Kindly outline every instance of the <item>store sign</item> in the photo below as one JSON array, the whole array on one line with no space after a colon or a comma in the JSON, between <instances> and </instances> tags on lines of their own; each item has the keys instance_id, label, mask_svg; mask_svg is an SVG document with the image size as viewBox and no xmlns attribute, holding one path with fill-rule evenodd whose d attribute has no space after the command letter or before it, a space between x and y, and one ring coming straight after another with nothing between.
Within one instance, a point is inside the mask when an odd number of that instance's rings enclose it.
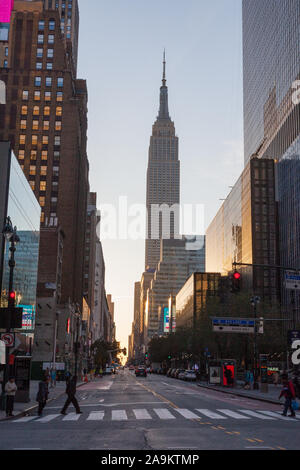
<instances>
[{"instance_id":1,"label":"store sign","mask_svg":"<svg viewBox=\"0 0 300 470\"><path fill-rule=\"evenodd\" d=\"M284 275L285 284L285 288L287 289L300 290L300 272L294 271L286 271Z\"/></svg>"},{"instance_id":2,"label":"store sign","mask_svg":"<svg viewBox=\"0 0 300 470\"><path fill-rule=\"evenodd\" d=\"M11 16L11 12L13 8L14 2L14 0L1 0L0 3L0 23L9 23L10 21Z\"/></svg>"},{"instance_id":3,"label":"store sign","mask_svg":"<svg viewBox=\"0 0 300 470\"><path fill-rule=\"evenodd\" d=\"M300 340L297 340L293 342L291 347L292 347L293 350L295 350L292 355L291 358L291 362L292 360L293 365L299 365L300 363Z\"/></svg>"},{"instance_id":4,"label":"store sign","mask_svg":"<svg viewBox=\"0 0 300 470\"><path fill-rule=\"evenodd\" d=\"M35 329L34 328L35 314L35 306L33 305L20 305L19 308L20 306L23 310L22 321L22 329L31 330Z\"/></svg>"}]
</instances>

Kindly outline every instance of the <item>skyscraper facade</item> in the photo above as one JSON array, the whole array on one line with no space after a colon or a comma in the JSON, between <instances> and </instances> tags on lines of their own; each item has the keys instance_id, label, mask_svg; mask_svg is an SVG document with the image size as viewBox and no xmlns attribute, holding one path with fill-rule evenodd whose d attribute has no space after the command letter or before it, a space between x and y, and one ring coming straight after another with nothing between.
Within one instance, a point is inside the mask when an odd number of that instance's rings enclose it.
<instances>
[{"instance_id":1,"label":"skyscraper facade","mask_svg":"<svg viewBox=\"0 0 300 470\"><path fill-rule=\"evenodd\" d=\"M146 198L147 214L146 250L145 263L146 269L156 269L158 263L160 258L160 240L163 238L173 238L179 236L179 212L178 207L180 200L180 163L178 157L178 138L175 134L175 127L170 117L168 107L168 89L166 85L166 64L164 55L162 85L160 89L160 102L159 113L152 129L152 135L150 139L149 155L147 175L147 194ZM165 215L158 210L164 205L166 211Z\"/></svg>"},{"instance_id":2,"label":"skyscraper facade","mask_svg":"<svg viewBox=\"0 0 300 470\"><path fill-rule=\"evenodd\" d=\"M243 52L244 74L244 119L245 163L254 155L260 158L273 158L276 162L277 187L276 198L278 203L279 243L280 265L298 268L300 264L300 101L300 40L300 0L243 0ZM288 314L293 303L293 310L298 312L298 321L300 317L300 295L296 292L294 297L286 290L282 279L281 286L282 306Z\"/></svg>"}]
</instances>

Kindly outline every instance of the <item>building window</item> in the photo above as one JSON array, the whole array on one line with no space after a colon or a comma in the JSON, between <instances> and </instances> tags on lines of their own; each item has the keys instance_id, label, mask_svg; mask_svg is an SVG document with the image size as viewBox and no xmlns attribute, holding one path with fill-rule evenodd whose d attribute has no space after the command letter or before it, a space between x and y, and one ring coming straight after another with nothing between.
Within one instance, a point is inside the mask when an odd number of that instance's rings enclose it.
<instances>
[{"instance_id":1,"label":"building window","mask_svg":"<svg viewBox=\"0 0 300 470\"><path fill-rule=\"evenodd\" d=\"M40 191L46 191L46 181L41 181L40 184Z\"/></svg>"},{"instance_id":2,"label":"building window","mask_svg":"<svg viewBox=\"0 0 300 470\"><path fill-rule=\"evenodd\" d=\"M53 34L49 34L48 37L48 44L54 44L54 35Z\"/></svg>"},{"instance_id":3,"label":"building window","mask_svg":"<svg viewBox=\"0 0 300 470\"><path fill-rule=\"evenodd\" d=\"M45 26L45 23L42 19L40 22L39 20L38 27L39 31L43 31Z\"/></svg>"},{"instance_id":4,"label":"building window","mask_svg":"<svg viewBox=\"0 0 300 470\"><path fill-rule=\"evenodd\" d=\"M5 57L8 57L8 47L5 47Z\"/></svg>"},{"instance_id":5,"label":"building window","mask_svg":"<svg viewBox=\"0 0 300 470\"><path fill-rule=\"evenodd\" d=\"M53 166L53 176L54 176L58 177L59 175L59 167L57 166Z\"/></svg>"},{"instance_id":6,"label":"building window","mask_svg":"<svg viewBox=\"0 0 300 470\"><path fill-rule=\"evenodd\" d=\"M44 35L43 34L39 34L38 37L38 44L43 44L44 42Z\"/></svg>"},{"instance_id":7,"label":"building window","mask_svg":"<svg viewBox=\"0 0 300 470\"><path fill-rule=\"evenodd\" d=\"M50 114L50 107L49 106L45 106L44 109L44 115L49 116Z\"/></svg>"},{"instance_id":8,"label":"building window","mask_svg":"<svg viewBox=\"0 0 300 470\"><path fill-rule=\"evenodd\" d=\"M47 91L46 90L44 98L46 102L47 101L51 101L51 92Z\"/></svg>"},{"instance_id":9,"label":"building window","mask_svg":"<svg viewBox=\"0 0 300 470\"><path fill-rule=\"evenodd\" d=\"M54 159L56 160L60 158L60 152L58 151L54 151Z\"/></svg>"},{"instance_id":10,"label":"building window","mask_svg":"<svg viewBox=\"0 0 300 470\"><path fill-rule=\"evenodd\" d=\"M55 20L50 20L49 23L49 29L50 31L54 31L55 29Z\"/></svg>"},{"instance_id":11,"label":"building window","mask_svg":"<svg viewBox=\"0 0 300 470\"><path fill-rule=\"evenodd\" d=\"M31 150L30 157L31 160L36 161L37 157L37 151L35 150Z\"/></svg>"},{"instance_id":12,"label":"building window","mask_svg":"<svg viewBox=\"0 0 300 470\"><path fill-rule=\"evenodd\" d=\"M35 181L29 181L29 183L31 187L31 188L34 192L35 188Z\"/></svg>"},{"instance_id":13,"label":"building window","mask_svg":"<svg viewBox=\"0 0 300 470\"><path fill-rule=\"evenodd\" d=\"M55 124L55 129L56 131L60 131L62 127L62 125L61 121L56 121Z\"/></svg>"},{"instance_id":14,"label":"building window","mask_svg":"<svg viewBox=\"0 0 300 470\"><path fill-rule=\"evenodd\" d=\"M39 197L39 203L41 207L44 207L45 205L45 197L43 196L41 197Z\"/></svg>"},{"instance_id":15,"label":"building window","mask_svg":"<svg viewBox=\"0 0 300 470\"><path fill-rule=\"evenodd\" d=\"M34 100L36 101L40 101L41 97L41 92L39 91L35 91L34 94Z\"/></svg>"},{"instance_id":16,"label":"building window","mask_svg":"<svg viewBox=\"0 0 300 470\"><path fill-rule=\"evenodd\" d=\"M56 100L59 102L62 102L63 100L63 92L57 92Z\"/></svg>"},{"instance_id":17,"label":"building window","mask_svg":"<svg viewBox=\"0 0 300 470\"><path fill-rule=\"evenodd\" d=\"M27 90L23 90L22 95L22 99L26 101L27 101L29 97L29 92Z\"/></svg>"},{"instance_id":18,"label":"building window","mask_svg":"<svg viewBox=\"0 0 300 470\"><path fill-rule=\"evenodd\" d=\"M42 68L42 63L41 62L37 62L36 65L36 70L41 70Z\"/></svg>"},{"instance_id":19,"label":"building window","mask_svg":"<svg viewBox=\"0 0 300 470\"><path fill-rule=\"evenodd\" d=\"M47 175L47 166L41 166L40 171L40 175L45 176Z\"/></svg>"},{"instance_id":20,"label":"building window","mask_svg":"<svg viewBox=\"0 0 300 470\"><path fill-rule=\"evenodd\" d=\"M26 130L27 125L27 121L25 120L21 120L20 123L20 127L22 130Z\"/></svg>"},{"instance_id":21,"label":"building window","mask_svg":"<svg viewBox=\"0 0 300 470\"><path fill-rule=\"evenodd\" d=\"M50 124L50 122L48 121L43 121L43 130L49 130Z\"/></svg>"},{"instance_id":22,"label":"building window","mask_svg":"<svg viewBox=\"0 0 300 470\"><path fill-rule=\"evenodd\" d=\"M32 123L32 129L34 130L38 130L39 128L39 121L37 120L33 120Z\"/></svg>"},{"instance_id":23,"label":"building window","mask_svg":"<svg viewBox=\"0 0 300 470\"><path fill-rule=\"evenodd\" d=\"M60 106L56 107L56 116L62 116L62 108L63 107Z\"/></svg>"},{"instance_id":24,"label":"building window","mask_svg":"<svg viewBox=\"0 0 300 470\"><path fill-rule=\"evenodd\" d=\"M48 156L48 152L47 150L43 150L41 155L41 159L43 160L47 160Z\"/></svg>"},{"instance_id":25,"label":"building window","mask_svg":"<svg viewBox=\"0 0 300 470\"><path fill-rule=\"evenodd\" d=\"M52 85L52 78L50 77L46 77L46 85L47 87L51 87Z\"/></svg>"},{"instance_id":26,"label":"building window","mask_svg":"<svg viewBox=\"0 0 300 470\"><path fill-rule=\"evenodd\" d=\"M37 76L39 77L35 77L35 81L34 82L35 86L39 86L37 87L41 86L41 77Z\"/></svg>"},{"instance_id":27,"label":"building window","mask_svg":"<svg viewBox=\"0 0 300 470\"><path fill-rule=\"evenodd\" d=\"M38 58L42 58L43 56L43 48L37 48L37 52L36 57Z\"/></svg>"},{"instance_id":28,"label":"building window","mask_svg":"<svg viewBox=\"0 0 300 470\"><path fill-rule=\"evenodd\" d=\"M51 48L47 50L47 58L53 58L54 54L54 49Z\"/></svg>"},{"instance_id":29,"label":"building window","mask_svg":"<svg viewBox=\"0 0 300 470\"><path fill-rule=\"evenodd\" d=\"M54 143L55 146L60 146L61 140L60 136L55 136Z\"/></svg>"},{"instance_id":30,"label":"building window","mask_svg":"<svg viewBox=\"0 0 300 470\"><path fill-rule=\"evenodd\" d=\"M44 223L45 219L45 213L43 212L41 212L41 218L40 219L41 223Z\"/></svg>"},{"instance_id":31,"label":"building window","mask_svg":"<svg viewBox=\"0 0 300 470\"><path fill-rule=\"evenodd\" d=\"M30 168L29 174L32 175L36 175L36 166L31 165Z\"/></svg>"},{"instance_id":32,"label":"building window","mask_svg":"<svg viewBox=\"0 0 300 470\"><path fill-rule=\"evenodd\" d=\"M27 115L28 113L28 107L26 106L22 106L21 109L21 114L23 115Z\"/></svg>"},{"instance_id":33,"label":"building window","mask_svg":"<svg viewBox=\"0 0 300 470\"><path fill-rule=\"evenodd\" d=\"M46 68L48 70L52 70L53 68L53 64L52 63L48 63L47 61Z\"/></svg>"},{"instance_id":34,"label":"building window","mask_svg":"<svg viewBox=\"0 0 300 470\"><path fill-rule=\"evenodd\" d=\"M40 111L40 110L39 106L34 106L33 109L33 115L39 115Z\"/></svg>"},{"instance_id":35,"label":"building window","mask_svg":"<svg viewBox=\"0 0 300 470\"><path fill-rule=\"evenodd\" d=\"M19 144L24 145L25 145L26 141L26 135L20 135L19 140Z\"/></svg>"},{"instance_id":36,"label":"building window","mask_svg":"<svg viewBox=\"0 0 300 470\"><path fill-rule=\"evenodd\" d=\"M58 78L57 81L57 87L63 87L64 79L62 78Z\"/></svg>"},{"instance_id":37,"label":"building window","mask_svg":"<svg viewBox=\"0 0 300 470\"><path fill-rule=\"evenodd\" d=\"M43 145L48 145L49 138L47 137L49 136L44 136L43 135L42 140Z\"/></svg>"},{"instance_id":38,"label":"building window","mask_svg":"<svg viewBox=\"0 0 300 470\"><path fill-rule=\"evenodd\" d=\"M23 150L19 150L19 152L18 156L19 160L23 160L25 156L25 151Z\"/></svg>"},{"instance_id":39,"label":"building window","mask_svg":"<svg viewBox=\"0 0 300 470\"><path fill-rule=\"evenodd\" d=\"M32 135L32 145L37 145L38 140L38 136L36 135Z\"/></svg>"}]
</instances>

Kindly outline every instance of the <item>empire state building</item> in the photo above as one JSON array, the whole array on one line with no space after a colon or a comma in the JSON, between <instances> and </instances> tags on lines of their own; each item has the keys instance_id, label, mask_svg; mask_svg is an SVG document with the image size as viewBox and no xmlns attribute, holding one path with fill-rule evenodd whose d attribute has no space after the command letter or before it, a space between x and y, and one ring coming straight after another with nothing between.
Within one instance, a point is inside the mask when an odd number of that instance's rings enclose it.
<instances>
[{"instance_id":1,"label":"empire state building","mask_svg":"<svg viewBox=\"0 0 300 470\"><path fill-rule=\"evenodd\" d=\"M178 237L179 233L179 213L180 191L180 163L178 157L178 138L175 134L175 127L170 117L168 107L168 88L166 85L166 62L164 53L162 86L160 88L160 100L159 113L155 122L152 128L152 135L150 139L149 154L147 174L147 194L146 198L147 212L147 230L145 262L146 270L151 269L156 269L158 263L160 259L160 243L161 239ZM165 213L156 210L163 207L168 210Z\"/></svg>"}]
</instances>

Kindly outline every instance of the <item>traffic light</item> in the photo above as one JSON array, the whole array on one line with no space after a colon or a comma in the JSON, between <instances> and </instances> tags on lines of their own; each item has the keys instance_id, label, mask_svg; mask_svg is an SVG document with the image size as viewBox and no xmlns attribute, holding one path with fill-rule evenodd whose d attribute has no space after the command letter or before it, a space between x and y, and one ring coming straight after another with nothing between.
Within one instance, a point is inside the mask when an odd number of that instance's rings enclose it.
<instances>
[{"instance_id":1,"label":"traffic light","mask_svg":"<svg viewBox=\"0 0 300 470\"><path fill-rule=\"evenodd\" d=\"M241 287L241 274L237 271L236 271L232 274L231 279L231 292L236 293L240 291Z\"/></svg>"},{"instance_id":2,"label":"traffic light","mask_svg":"<svg viewBox=\"0 0 300 470\"><path fill-rule=\"evenodd\" d=\"M171 355L168 355L168 359L170 360L171 359Z\"/></svg>"},{"instance_id":3,"label":"traffic light","mask_svg":"<svg viewBox=\"0 0 300 470\"><path fill-rule=\"evenodd\" d=\"M15 291L11 291L9 292L9 296L8 300L9 306L14 307L15 305L16 295Z\"/></svg>"},{"instance_id":4,"label":"traffic light","mask_svg":"<svg viewBox=\"0 0 300 470\"><path fill-rule=\"evenodd\" d=\"M146 352L145 354L145 358L148 359L148 353Z\"/></svg>"}]
</instances>

